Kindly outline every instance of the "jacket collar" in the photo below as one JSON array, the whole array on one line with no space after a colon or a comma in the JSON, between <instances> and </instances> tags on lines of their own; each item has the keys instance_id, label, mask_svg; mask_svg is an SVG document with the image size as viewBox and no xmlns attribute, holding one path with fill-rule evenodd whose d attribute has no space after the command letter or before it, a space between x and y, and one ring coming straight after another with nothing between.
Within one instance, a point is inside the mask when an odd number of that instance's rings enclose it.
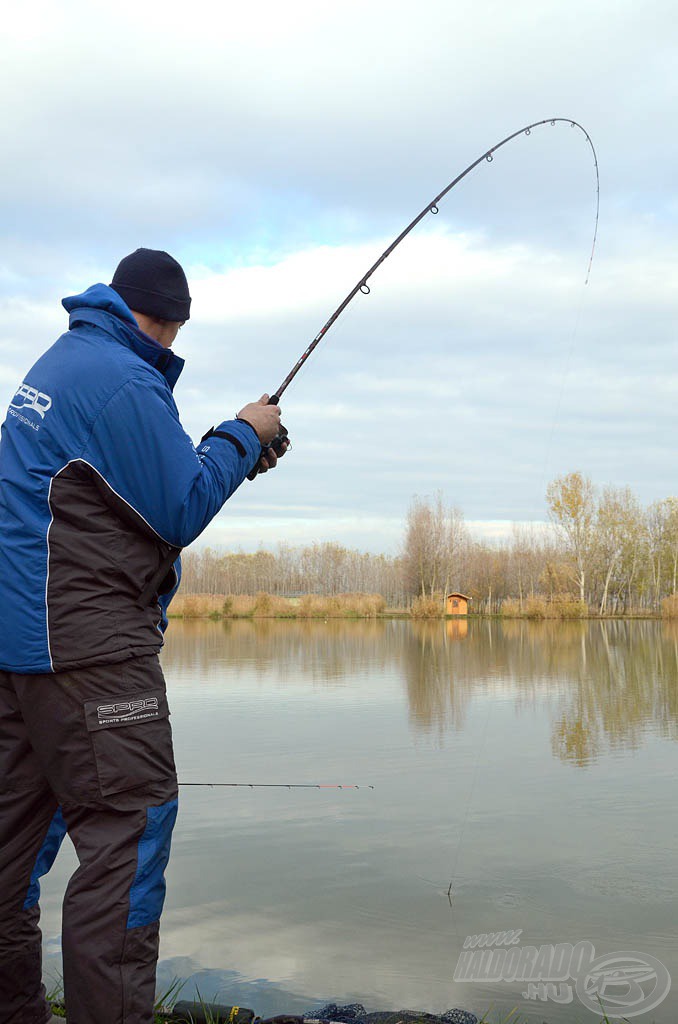
<instances>
[{"instance_id":1,"label":"jacket collar","mask_svg":"<svg viewBox=\"0 0 678 1024\"><path fill-rule=\"evenodd\" d=\"M92 286L81 294L64 298L61 303L70 315L69 328L72 329L80 323L93 324L99 327L116 340L130 349L138 356L155 369L165 378L172 390L184 366L184 360L140 330L129 308L120 296L110 287L100 283Z\"/></svg>"}]
</instances>

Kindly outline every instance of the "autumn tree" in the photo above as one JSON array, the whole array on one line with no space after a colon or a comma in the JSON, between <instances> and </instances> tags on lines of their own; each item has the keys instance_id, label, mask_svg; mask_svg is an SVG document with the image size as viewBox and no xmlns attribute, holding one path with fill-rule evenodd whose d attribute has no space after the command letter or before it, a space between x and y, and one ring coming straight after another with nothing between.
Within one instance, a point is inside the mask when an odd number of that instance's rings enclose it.
<instances>
[{"instance_id":1,"label":"autumn tree","mask_svg":"<svg viewBox=\"0 0 678 1024\"><path fill-rule=\"evenodd\" d=\"M557 528L565 544L571 563L574 581L579 591L579 598L583 603L586 599L586 582L596 543L595 525L596 505L594 488L589 478L585 477L579 472L572 472L549 483L546 494L549 516Z\"/></svg>"}]
</instances>

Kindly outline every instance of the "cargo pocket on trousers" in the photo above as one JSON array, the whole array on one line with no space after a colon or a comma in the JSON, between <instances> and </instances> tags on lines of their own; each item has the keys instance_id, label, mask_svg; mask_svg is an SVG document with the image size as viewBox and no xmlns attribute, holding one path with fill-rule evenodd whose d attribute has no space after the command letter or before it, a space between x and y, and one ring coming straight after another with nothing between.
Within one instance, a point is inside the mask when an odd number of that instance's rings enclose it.
<instances>
[{"instance_id":1,"label":"cargo pocket on trousers","mask_svg":"<svg viewBox=\"0 0 678 1024\"><path fill-rule=\"evenodd\" d=\"M159 689L132 694L88 700L84 704L86 721L93 748L101 794L105 797L174 777L175 773L169 712L165 691Z\"/></svg>"}]
</instances>

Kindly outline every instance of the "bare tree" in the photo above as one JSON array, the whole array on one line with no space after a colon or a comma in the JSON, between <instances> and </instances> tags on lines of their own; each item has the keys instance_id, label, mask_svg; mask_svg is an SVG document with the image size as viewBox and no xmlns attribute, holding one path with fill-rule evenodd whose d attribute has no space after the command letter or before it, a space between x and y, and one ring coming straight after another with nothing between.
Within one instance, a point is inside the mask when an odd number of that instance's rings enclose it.
<instances>
[{"instance_id":1,"label":"bare tree","mask_svg":"<svg viewBox=\"0 0 678 1024\"><path fill-rule=\"evenodd\" d=\"M467 542L467 532L461 511L455 507L447 508L439 492L434 501L415 497L408 512L403 550L403 564L406 586L409 593L432 597L436 593L448 591L457 573L463 549Z\"/></svg>"},{"instance_id":2,"label":"bare tree","mask_svg":"<svg viewBox=\"0 0 678 1024\"><path fill-rule=\"evenodd\" d=\"M624 493L614 488L608 486L603 491L596 513L596 548L604 579L603 587L599 610L602 616L606 612L609 589L613 574L620 568L624 546L624 531L626 526Z\"/></svg>"}]
</instances>

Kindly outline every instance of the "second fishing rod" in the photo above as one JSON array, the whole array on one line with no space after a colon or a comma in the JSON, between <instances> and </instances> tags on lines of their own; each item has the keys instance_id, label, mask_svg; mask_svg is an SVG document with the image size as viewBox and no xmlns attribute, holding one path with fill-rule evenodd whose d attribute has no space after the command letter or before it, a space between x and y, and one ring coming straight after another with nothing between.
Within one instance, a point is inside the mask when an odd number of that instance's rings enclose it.
<instances>
[{"instance_id":1,"label":"second fishing rod","mask_svg":"<svg viewBox=\"0 0 678 1024\"><path fill-rule=\"evenodd\" d=\"M483 162L491 163L496 152L508 143L520 136L529 136L533 129L548 125L566 124L582 133L592 152L595 171L595 217L592 244L584 284L588 283L595 250L599 220L600 186L598 160L594 145L586 129L579 123L569 118L555 117L540 120L527 125L510 134L477 157L423 208L380 255L337 307L315 336L287 375L269 399L269 404L278 405L281 397L312 353L345 309L359 292L366 295L370 293L368 282L372 275L416 226L429 214L436 215L439 211L438 203L469 174ZM279 434L267 445L278 455L283 452L288 442L288 432L282 425ZM259 471L258 465L249 475L249 479L253 479Z\"/></svg>"}]
</instances>

